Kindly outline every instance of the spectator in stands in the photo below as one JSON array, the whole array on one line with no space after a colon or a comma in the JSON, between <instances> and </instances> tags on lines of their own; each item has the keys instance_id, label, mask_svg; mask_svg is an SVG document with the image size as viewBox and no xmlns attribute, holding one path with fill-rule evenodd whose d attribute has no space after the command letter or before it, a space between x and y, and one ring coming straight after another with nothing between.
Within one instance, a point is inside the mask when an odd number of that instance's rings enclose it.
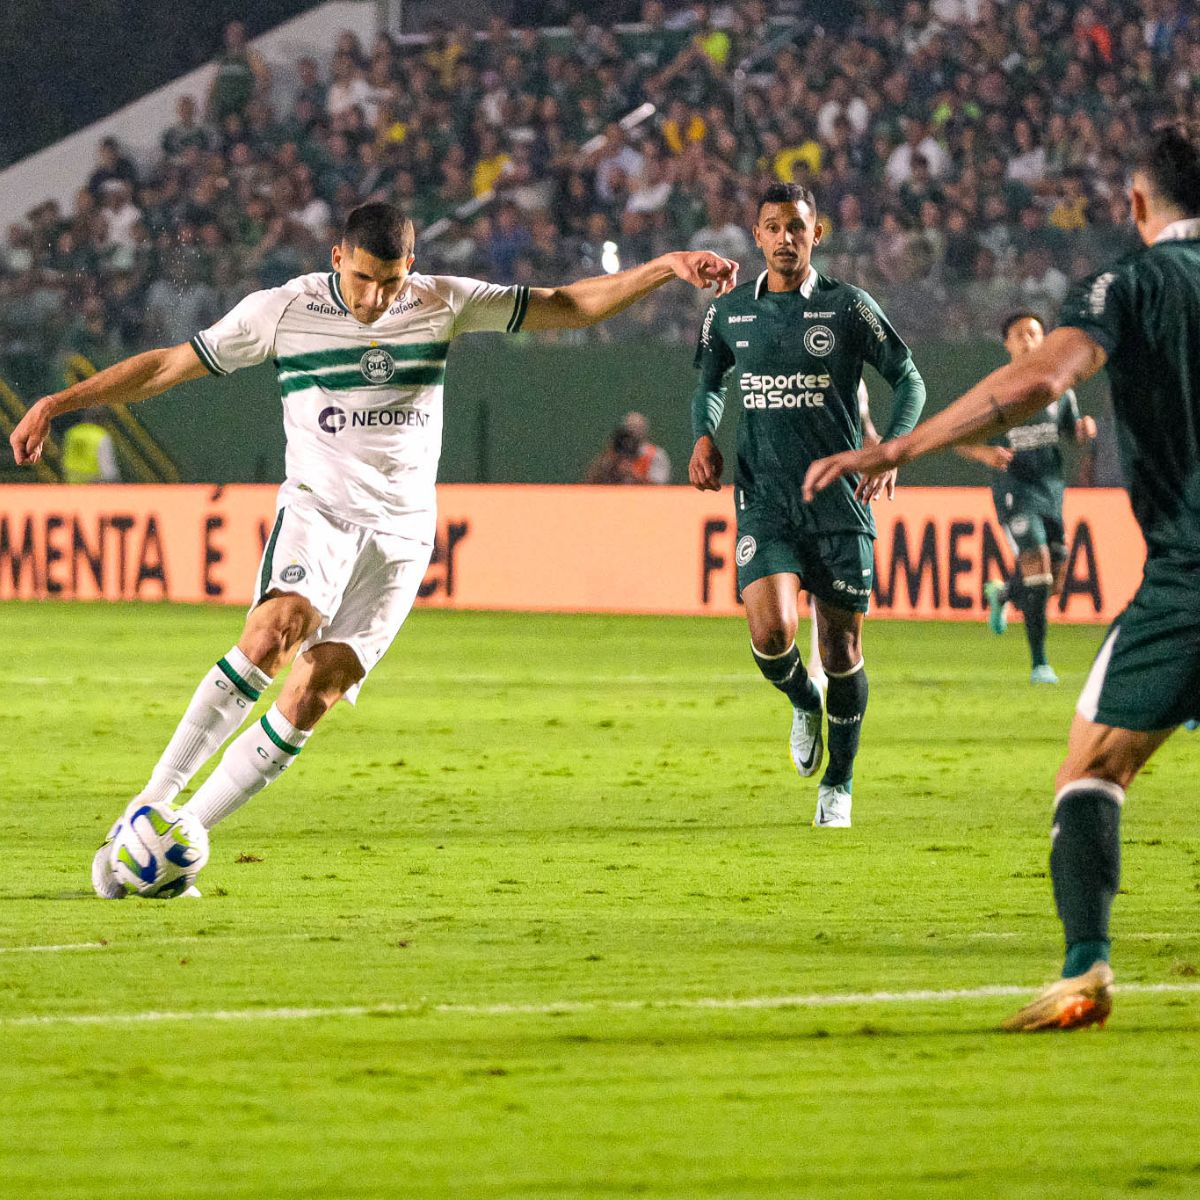
<instances>
[{"instance_id":1,"label":"spectator in stands","mask_svg":"<svg viewBox=\"0 0 1200 1200\"><path fill-rule=\"evenodd\" d=\"M745 222L739 221L736 207L718 191L708 204L708 221L689 240L689 249L710 248L717 253L739 262L748 262L754 251L754 246L746 230Z\"/></svg>"},{"instance_id":2,"label":"spectator in stands","mask_svg":"<svg viewBox=\"0 0 1200 1200\"><path fill-rule=\"evenodd\" d=\"M228 114L242 114L255 96L269 91L271 80L270 71L261 55L249 45L246 26L237 20L227 23L224 32L224 47L216 62L216 71L208 99L208 113L210 121L219 124Z\"/></svg>"},{"instance_id":3,"label":"spectator in stands","mask_svg":"<svg viewBox=\"0 0 1200 1200\"><path fill-rule=\"evenodd\" d=\"M121 152L119 144L114 137L105 137L99 144L97 151L97 165L88 180L87 189L97 200L105 184L114 181L126 183L133 187L137 182L137 172L131 160Z\"/></svg>"},{"instance_id":4,"label":"spectator in stands","mask_svg":"<svg viewBox=\"0 0 1200 1200\"><path fill-rule=\"evenodd\" d=\"M203 151L208 150L213 142L210 131L197 120L198 107L195 97L189 94L179 96L176 104L177 120L163 135L160 144L165 155L169 158L178 158L188 147L195 147Z\"/></svg>"},{"instance_id":5,"label":"spectator in stands","mask_svg":"<svg viewBox=\"0 0 1200 1200\"><path fill-rule=\"evenodd\" d=\"M1200 27L1178 0L1099 0L1071 7L1052 0L908 2L899 11L859 0L817 7L751 0L666 14L662 0L645 0L641 29L613 31L598 9L575 13L563 40L495 20L482 40L466 27L438 30L428 44L398 46L381 37L366 52L352 33L295 66L295 85L276 117L269 103L270 75L236 22L227 29L206 122L185 97L162 141L163 156L140 173L112 139L100 146L87 191L64 212L39 204L0 255L0 294L33 299L46 316L51 361L71 313L91 294L106 307L106 324L136 349L140 328L177 315L168 298L184 289L193 308L207 287L231 288L326 265L317 230L372 194L398 195L424 226L494 188L494 204L513 204L530 240L500 228L497 251L517 277L534 263L557 263L556 275L598 267L608 241L627 259L664 239L677 245L724 228L723 204L738 209L766 174L814 183L829 227L822 260L850 281L903 286L929 252L934 263L921 282L946 288L946 330L963 337L994 323L997 297L1024 287L1050 300L1067 277L1119 255L1129 242L1123 173L1115 150L1167 111L1200 116ZM501 218L492 211L474 232L460 223L420 247L425 268L484 272ZM656 115L589 160L582 145L648 98ZM733 64L758 52L791 22L792 43L759 60L735 95L729 85ZM649 302L626 326L642 333L688 328L665 307ZM162 279L153 321L128 298ZM896 310L902 333L917 332L920 317L909 304ZM9 318L19 346L31 342L22 318Z\"/></svg>"}]
</instances>

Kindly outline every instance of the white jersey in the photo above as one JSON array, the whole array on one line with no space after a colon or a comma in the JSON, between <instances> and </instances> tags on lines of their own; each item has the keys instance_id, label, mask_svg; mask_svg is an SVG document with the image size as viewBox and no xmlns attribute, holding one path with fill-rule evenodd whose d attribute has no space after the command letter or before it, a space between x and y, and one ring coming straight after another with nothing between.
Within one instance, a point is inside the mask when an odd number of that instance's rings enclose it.
<instances>
[{"instance_id":1,"label":"white jersey","mask_svg":"<svg viewBox=\"0 0 1200 1200\"><path fill-rule=\"evenodd\" d=\"M191 344L207 369L218 376L273 359L281 390L286 438L286 480L280 492L280 504L301 491L327 512L346 521L432 544L435 526L435 488L443 425L443 383L449 343L458 335L471 332L517 332L528 306L528 287L494 285L473 279L412 274L387 312L372 325L360 324L344 304L337 273L312 273L246 297L214 325L193 337Z\"/></svg>"}]
</instances>

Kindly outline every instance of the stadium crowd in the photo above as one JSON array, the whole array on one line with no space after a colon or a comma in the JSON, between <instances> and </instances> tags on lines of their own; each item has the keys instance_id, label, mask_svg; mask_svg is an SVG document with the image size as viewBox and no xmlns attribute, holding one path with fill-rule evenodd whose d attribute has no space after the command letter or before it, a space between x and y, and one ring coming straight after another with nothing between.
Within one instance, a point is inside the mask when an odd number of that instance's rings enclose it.
<instances>
[{"instance_id":1,"label":"stadium crowd","mask_svg":"<svg viewBox=\"0 0 1200 1200\"><path fill-rule=\"evenodd\" d=\"M0 252L0 370L29 395L42 390L47 365L79 351L101 365L142 346L185 340L248 292L324 266L342 216L363 199L387 197L408 207L420 228L439 233L418 243L419 269L545 284L636 263L670 247L706 247L754 265L752 197L768 179L798 181L816 190L827 232L817 259L822 270L872 289L909 339L993 336L1003 313L1020 304L1052 315L1070 280L1133 245L1119 151L1159 117L1200 115L1200 14L1184 0L1011 0L939 0L884 4L845 0L842 29L822 28L784 0L667 6L646 0L640 24L608 31L575 14L566 30L515 29L496 17L484 31L444 27L420 42L340 36L327 59L304 59L275 79L236 23L227 29L210 95L183 98L154 163L134 163L112 139L99 144L94 167L67 208L47 201L10 226ZM672 290L591 335L692 340L698 310ZM649 101L654 114L627 131L617 121Z\"/></svg>"}]
</instances>

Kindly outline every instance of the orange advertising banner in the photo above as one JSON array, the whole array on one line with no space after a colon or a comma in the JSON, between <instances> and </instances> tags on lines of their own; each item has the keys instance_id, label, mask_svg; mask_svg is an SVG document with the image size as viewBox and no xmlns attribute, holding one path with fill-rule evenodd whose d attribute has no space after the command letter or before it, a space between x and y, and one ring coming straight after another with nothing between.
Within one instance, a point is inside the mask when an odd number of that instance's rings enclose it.
<instances>
[{"instance_id":1,"label":"orange advertising banner","mask_svg":"<svg viewBox=\"0 0 1200 1200\"><path fill-rule=\"evenodd\" d=\"M682 488L486 485L443 485L436 547L418 604L467 609L728 615L739 612L734 567L735 522L729 489L715 495ZM275 489L269 485L15 486L0 487L0 599L88 599L250 603L260 557L274 520ZM877 504L876 576L872 612L877 617L977 619L985 610L981 587L987 578L1000 578L1011 563L1011 552L995 517L990 491L982 488L912 488ZM1140 580L1145 548L1123 491L1106 489L1071 489L1065 503L1068 555L1065 589L1056 602L1058 619L1077 622L1110 622L1130 598Z\"/></svg>"}]
</instances>

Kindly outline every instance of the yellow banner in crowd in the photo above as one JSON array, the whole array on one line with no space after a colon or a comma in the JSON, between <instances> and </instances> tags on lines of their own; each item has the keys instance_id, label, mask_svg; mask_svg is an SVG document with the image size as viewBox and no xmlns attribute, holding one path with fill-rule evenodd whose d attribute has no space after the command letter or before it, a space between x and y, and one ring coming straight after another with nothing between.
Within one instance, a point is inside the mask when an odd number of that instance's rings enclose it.
<instances>
[{"instance_id":1,"label":"yellow banner in crowd","mask_svg":"<svg viewBox=\"0 0 1200 1200\"><path fill-rule=\"evenodd\" d=\"M728 489L716 495L686 488L484 485L443 485L436 548L418 603L452 608L722 615L738 613L733 560L736 527ZM275 489L266 485L28 486L0 486L0 599L89 599L249 603L261 554L273 524ZM874 506L879 529L873 614L880 616L975 620L984 610L982 583L1002 576L1012 558L985 488L912 488ZM1067 493L1065 512L1069 554L1066 585L1057 605L1059 620L1107 623L1121 610L1139 583L1145 548L1123 491L1074 488Z\"/></svg>"}]
</instances>

